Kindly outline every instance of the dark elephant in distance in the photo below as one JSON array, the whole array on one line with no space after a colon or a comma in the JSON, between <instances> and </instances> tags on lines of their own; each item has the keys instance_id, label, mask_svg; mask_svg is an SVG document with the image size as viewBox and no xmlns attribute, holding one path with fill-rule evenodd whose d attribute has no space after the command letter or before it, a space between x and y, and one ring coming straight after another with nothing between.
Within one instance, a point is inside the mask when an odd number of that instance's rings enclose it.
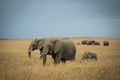
<instances>
[{"instance_id":1,"label":"dark elephant in distance","mask_svg":"<svg viewBox=\"0 0 120 80\"><path fill-rule=\"evenodd\" d=\"M100 42L96 41L95 40L94 45L100 45Z\"/></svg>"},{"instance_id":2,"label":"dark elephant in distance","mask_svg":"<svg viewBox=\"0 0 120 80\"><path fill-rule=\"evenodd\" d=\"M85 45L88 40L84 40L80 42L82 43L80 44Z\"/></svg>"},{"instance_id":3,"label":"dark elephant in distance","mask_svg":"<svg viewBox=\"0 0 120 80\"><path fill-rule=\"evenodd\" d=\"M93 41L89 40L87 40L86 43L88 45L92 45L93 43Z\"/></svg>"},{"instance_id":4,"label":"dark elephant in distance","mask_svg":"<svg viewBox=\"0 0 120 80\"><path fill-rule=\"evenodd\" d=\"M64 40L60 39L62 40L58 39L36 39L34 40L33 40L29 47L28 52L28 56L31 57L31 51L36 50L36 49L40 50L40 57L44 58L43 59L43 65L47 64L46 63L46 57L47 55L51 55L54 60L54 63L57 64L61 62L59 61L66 62L66 60L75 60L76 50L75 44L70 40L68 39L62 39Z\"/></svg>"},{"instance_id":5,"label":"dark elephant in distance","mask_svg":"<svg viewBox=\"0 0 120 80\"><path fill-rule=\"evenodd\" d=\"M91 59L97 60L97 54L92 52L85 52L82 56L82 60L85 60L88 59L86 60Z\"/></svg>"},{"instance_id":6,"label":"dark elephant in distance","mask_svg":"<svg viewBox=\"0 0 120 80\"><path fill-rule=\"evenodd\" d=\"M103 45L105 46L109 46L109 41L103 41Z\"/></svg>"}]
</instances>

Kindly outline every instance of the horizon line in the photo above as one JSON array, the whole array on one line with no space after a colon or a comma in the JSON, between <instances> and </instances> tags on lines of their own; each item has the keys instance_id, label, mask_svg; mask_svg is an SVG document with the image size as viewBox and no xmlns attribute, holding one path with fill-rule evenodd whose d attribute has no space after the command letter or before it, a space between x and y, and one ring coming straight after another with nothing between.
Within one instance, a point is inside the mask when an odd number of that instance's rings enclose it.
<instances>
[{"instance_id":1,"label":"horizon line","mask_svg":"<svg viewBox=\"0 0 120 80\"><path fill-rule=\"evenodd\" d=\"M109 38L112 39L110 38L115 39L120 39L120 37L104 37L92 36L71 36L73 37L69 36L65 37L62 36L58 37L52 36L50 37L35 37L23 38L0 38L0 40L8 40L21 39L30 39L43 38Z\"/></svg>"}]
</instances>

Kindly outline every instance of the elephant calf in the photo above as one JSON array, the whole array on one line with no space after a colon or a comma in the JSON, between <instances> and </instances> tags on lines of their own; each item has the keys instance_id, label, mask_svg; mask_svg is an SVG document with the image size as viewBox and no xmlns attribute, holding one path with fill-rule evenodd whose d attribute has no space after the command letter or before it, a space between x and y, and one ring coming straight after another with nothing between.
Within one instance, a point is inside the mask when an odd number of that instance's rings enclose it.
<instances>
[{"instance_id":1,"label":"elephant calf","mask_svg":"<svg viewBox=\"0 0 120 80\"><path fill-rule=\"evenodd\" d=\"M82 56L82 60L88 59L92 59L97 60L97 54L95 53L89 52L85 52Z\"/></svg>"}]
</instances>

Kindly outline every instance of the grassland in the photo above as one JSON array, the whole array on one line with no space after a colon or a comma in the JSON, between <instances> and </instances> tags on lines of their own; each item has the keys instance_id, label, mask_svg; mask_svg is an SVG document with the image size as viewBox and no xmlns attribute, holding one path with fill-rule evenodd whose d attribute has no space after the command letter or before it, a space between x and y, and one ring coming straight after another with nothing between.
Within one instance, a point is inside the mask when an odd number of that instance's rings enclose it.
<instances>
[{"instance_id":1,"label":"grassland","mask_svg":"<svg viewBox=\"0 0 120 80\"><path fill-rule=\"evenodd\" d=\"M47 56L47 62L46 66L43 66L42 64L42 60L39 59L39 51L37 50L32 53L32 57L33 58L29 59L27 53L27 49L31 41L32 40L0 40L0 80L120 80L120 39L108 38L71 38L75 43L79 42L82 40L87 39L91 40L92 39L99 41L102 43L103 40L107 40L110 42L110 46L106 47L101 44L100 46L96 46L90 45L92 46L82 45L76 45L77 51L76 60L71 62L72 61L67 61L67 63L65 64L61 63L57 65L54 65L51 56ZM98 60L96 61L90 61L92 60L86 61L81 61L81 57L82 55L85 51L89 51L96 52L98 56Z\"/></svg>"}]
</instances>

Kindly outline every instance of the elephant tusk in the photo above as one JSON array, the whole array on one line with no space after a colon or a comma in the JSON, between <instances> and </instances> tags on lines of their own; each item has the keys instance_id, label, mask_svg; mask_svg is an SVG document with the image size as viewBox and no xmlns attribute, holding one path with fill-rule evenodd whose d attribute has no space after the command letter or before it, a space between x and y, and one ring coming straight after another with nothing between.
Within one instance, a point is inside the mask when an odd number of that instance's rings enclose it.
<instances>
[{"instance_id":1,"label":"elephant tusk","mask_svg":"<svg viewBox=\"0 0 120 80\"><path fill-rule=\"evenodd\" d=\"M45 53L43 53L39 56L41 57L43 55L47 54L47 52Z\"/></svg>"}]
</instances>

